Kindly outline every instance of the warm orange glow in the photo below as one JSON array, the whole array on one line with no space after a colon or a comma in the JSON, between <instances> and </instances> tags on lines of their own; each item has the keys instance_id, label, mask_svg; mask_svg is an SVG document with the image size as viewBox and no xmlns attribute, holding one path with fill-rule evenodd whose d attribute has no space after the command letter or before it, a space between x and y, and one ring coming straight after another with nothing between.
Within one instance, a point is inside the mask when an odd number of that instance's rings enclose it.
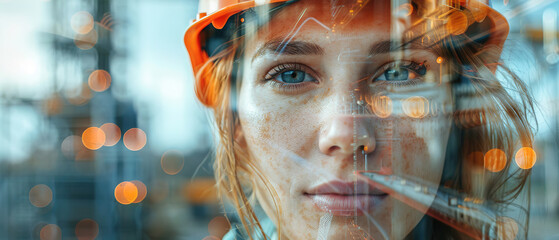
<instances>
[{"instance_id":1,"label":"warm orange glow","mask_svg":"<svg viewBox=\"0 0 559 240\"><path fill-rule=\"evenodd\" d=\"M504 169L506 165L507 161L505 152L499 149L491 149L491 150L487 152L484 156L484 165L486 169L492 172L498 172Z\"/></svg>"},{"instance_id":2,"label":"warm orange glow","mask_svg":"<svg viewBox=\"0 0 559 240\"><path fill-rule=\"evenodd\" d=\"M97 42L98 40L98 34L96 30L92 28L92 30L85 34L76 34L74 38L74 42L77 47L83 50L87 50L93 48Z\"/></svg>"},{"instance_id":3,"label":"warm orange glow","mask_svg":"<svg viewBox=\"0 0 559 240\"><path fill-rule=\"evenodd\" d=\"M89 75L88 82L89 87L94 91L98 92L102 92L106 90L110 87L111 83L111 76L107 71L103 70L95 70Z\"/></svg>"},{"instance_id":4,"label":"warm orange glow","mask_svg":"<svg viewBox=\"0 0 559 240\"><path fill-rule=\"evenodd\" d=\"M211 236L214 236L218 238L218 239L222 239L225 234L230 230L231 226L228 220L223 216L218 216L211 220L208 225L208 231Z\"/></svg>"},{"instance_id":5,"label":"warm orange glow","mask_svg":"<svg viewBox=\"0 0 559 240\"><path fill-rule=\"evenodd\" d=\"M147 194L147 190L146 185L142 182L138 180L130 181L136 186L138 193L136 199L132 202L134 203L138 203L142 202L145 198Z\"/></svg>"},{"instance_id":6,"label":"warm orange glow","mask_svg":"<svg viewBox=\"0 0 559 240\"><path fill-rule=\"evenodd\" d=\"M126 205L130 204L134 202L138 196L138 190L135 184L127 181L124 181L115 187L114 196L115 194L115 199L120 203Z\"/></svg>"},{"instance_id":7,"label":"warm orange glow","mask_svg":"<svg viewBox=\"0 0 559 240\"><path fill-rule=\"evenodd\" d=\"M84 11L82 11L75 13L71 18L71 27L76 33L81 34L86 34L90 32L93 29L94 25L94 19L92 15L88 12Z\"/></svg>"},{"instance_id":8,"label":"warm orange glow","mask_svg":"<svg viewBox=\"0 0 559 240\"><path fill-rule=\"evenodd\" d=\"M129 150L136 151L140 150L145 146L147 141L147 137L144 131L138 128L133 128L131 129L130 129L124 134L123 139L124 144Z\"/></svg>"},{"instance_id":9,"label":"warm orange glow","mask_svg":"<svg viewBox=\"0 0 559 240\"><path fill-rule=\"evenodd\" d=\"M518 225L514 219L507 217L498 217L497 219L498 231L498 239L507 240L515 240L519 229Z\"/></svg>"},{"instance_id":10,"label":"warm orange glow","mask_svg":"<svg viewBox=\"0 0 559 240\"><path fill-rule=\"evenodd\" d=\"M82 142L85 147L92 150L96 150L100 148L105 144L106 136L104 132L100 128L94 127L88 127L82 134Z\"/></svg>"},{"instance_id":11,"label":"warm orange glow","mask_svg":"<svg viewBox=\"0 0 559 240\"><path fill-rule=\"evenodd\" d=\"M57 225L53 224L47 224L49 225L45 225L40 231L40 240L58 240L62 239L62 235L61 230Z\"/></svg>"},{"instance_id":12,"label":"warm orange glow","mask_svg":"<svg viewBox=\"0 0 559 240\"><path fill-rule=\"evenodd\" d=\"M468 27L468 19L466 15L463 12L459 11L454 11L454 12L450 14L447 20L446 27L447 30L450 34L457 35L463 34L467 29Z\"/></svg>"},{"instance_id":13,"label":"warm orange glow","mask_svg":"<svg viewBox=\"0 0 559 240\"><path fill-rule=\"evenodd\" d=\"M372 98L370 103L369 103L372 107L373 113L377 116L381 118L386 118L390 116L392 112L393 108L392 101L389 96L381 96L379 97L374 97Z\"/></svg>"},{"instance_id":14,"label":"warm orange glow","mask_svg":"<svg viewBox=\"0 0 559 240\"><path fill-rule=\"evenodd\" d=\"M405 114L410 117L415 118L422 118L428 115L429 111L429 102L426 98L419 96L414 96L404 100L402 103L402 107Z\"/></svg>"},{"instance_id":15,"label":"warm orange glow","mask_svg":"<svg viewBox=\"0 0 559 240\"><path fill-rule=\"evenodd\" d=\"M484 165L484 155L482 152L476 151L475 152L471 152L468 156L468 160L473 167L478 168L483 169Z\"/></svg>"},{"instance_id":16,"label":"warm orange glow","mask_svg":"<svg viewBox=\"0 0 559 240\"><path fill-rule=\"evenodd\" d=\"M180 152L176 151L166 151L161 158L161 166L164 172L169 175L175 175L181 171L184 165L184 158Z\"/></svg>"},{"instance_id":17,"label":"warm orange glow","mask_svg":"<svg viewBox=\"0 0 559 240\"><path fill-rule=\"evenodd\" d=\"M531 169L534 165L536 162L536 157L537 159L536 153L532 148L528 147L523 147L518 150L515 156L515 161L518 166L522 169Z\"/></svg>"},{"instance_id":18,"label":"warm orange glow","mask_svg":"<svg viewBox=\"0 0 559 240\"><path fill-rule=\"evenodd\" d=\"M412 4L408 3L403 3L405 4L400 5L398 9L398 10L403 12L406 16L410 16L413 12L414 9Z\"/></svg>"},{"instance_id":19,"label":"warm orange glow","mask_svg":"<svg viewBox=\"0 0 559 240\"><path fill-rule=\"evenodd\" d=\"M119 127L116 124L112 123L105 123L99 128L105 133L106 139L104 145L105 146L113 146L117 144L121 137L121 131Z\"/></svg>"},{"instance_id":20,"label":"warm orange glow","mask_svg":"<svg viewBox=\"0 0 559 240\"><path fill-rule=\"evenodd\" d=\"M43 184L41 184L34 186L29 192L29 200L33 206L41 208L48 206L52 201L53 197L52 190L47 186Z\"/></svg>"},{"instance_id":21,"label":"warm orange glow","mask_svg":"<svg viewBox=\"0 0 559 240\"><path fill-rule=\"evenodd\" d=\"M436 60L437 63L440 64L444 62L444 58L442 57L438 57Z\"/></svg>"},{"instance_id":22,"label":"warm orange glow","mask_svg":"<svg viewBox=\"0 0 559 240\"><path fill-rule=\"evenodd\" d=\"M78 240L94 240L98 235L99 231L99 227L96 221L95 221L91 219L84 219L82 220L76 224L75 233Z\"/></svg>"},{"instance_id":23,"label":"warm orange glow","mask_svg":"<svg viewBox=\"0 0 559 240\"><path fill-rule=\"evenodd\" d=\"M242 18L239 20L243 23L245 20L246 19Z\"/></svg>"},{"instance_id":24,"label":"warm orange glow","mask_svg":"<svg viewBox=\"0 0 559 240\"><path fill-rule=\"evenodd\" d=\"M217 196L217 192L215 186L215 180L210 178L200 178L195 180L185 182L182 187L182 193L183 197L187 202L195 204L201 204L214 203L218 200Z\"/></svg>"}]
</instances>

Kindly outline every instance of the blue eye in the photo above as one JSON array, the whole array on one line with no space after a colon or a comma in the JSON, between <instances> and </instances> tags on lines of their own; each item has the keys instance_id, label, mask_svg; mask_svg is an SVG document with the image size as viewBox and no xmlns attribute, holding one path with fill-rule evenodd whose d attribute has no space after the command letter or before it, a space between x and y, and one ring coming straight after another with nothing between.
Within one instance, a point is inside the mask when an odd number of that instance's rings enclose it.
<instances>
[{"instance_id":1,"label":"blue eye","mask_svg":"<svg viewBox=\"0 0 559 240\"><path fill-rule=\"evenodd\" d=\"M311 81L314 81L314 78L304 71L298 70L290 70L280 73L276 78L276 80L285 83L289 84L293 84Z\"/></svg>"},{"instance_id":2,"label":"blue eye","mask_svg":"<svg viewBox=\"0 0 559 240\"><path fill-rule=\"evenodd\" d=\"M384 72L377 78L375 79L376 81L399 82L403 82L420 78L425 75L427 70L425 64L420 64L413 62L408 63L410 64L404 65L393 63L389 64L388 66L384 68Z\"/></svg>"},{"instance_id":3,"label":"blue eye","mask_svg":"<svg viewBox=\"0 0 559 240\"><path fill-rule=\"evenodd\" d=\"M400 68L396 69L393 68L386 70L381 77L380 77L376 80L393 81L404 81L409 79L410 78L410 74L408 70L403 68Z\"/></svg>"}]
</instances>

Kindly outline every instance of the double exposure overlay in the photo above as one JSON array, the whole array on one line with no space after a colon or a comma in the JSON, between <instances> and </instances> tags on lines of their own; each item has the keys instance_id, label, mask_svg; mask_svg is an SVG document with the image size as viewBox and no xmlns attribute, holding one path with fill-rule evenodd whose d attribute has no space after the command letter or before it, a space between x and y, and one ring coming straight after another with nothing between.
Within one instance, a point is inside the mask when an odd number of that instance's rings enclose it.
<instances>
[{"instance_id":1,"label":"double exposure overlay","mask_svg":"<svg viewBox=\"0 0 559 240\"><path fill-rule=\"evenodd\" d=\"M291 239L559 239L559 169L557 96L559 92L559 1L431 0L264 0L260 1L200 0L100 0L0 0L0 53L0 239Z\"/></svg>"}]
</instances>

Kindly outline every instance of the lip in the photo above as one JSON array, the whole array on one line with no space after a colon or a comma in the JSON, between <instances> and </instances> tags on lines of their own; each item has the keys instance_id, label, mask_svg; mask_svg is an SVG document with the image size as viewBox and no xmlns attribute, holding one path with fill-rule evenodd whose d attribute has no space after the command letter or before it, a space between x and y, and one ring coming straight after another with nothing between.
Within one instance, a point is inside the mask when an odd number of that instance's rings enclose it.
<instances>
[{"instance_id":1,"label":"lip","mask_svg":"<svg viewBox=\"0 0 559 240\"><path fill-rule=\"evenodd\" d=\"M330 181L319 185L308 190L304 194L313 204L318 209L326 212L330 212L334 215L341 216L347 216L362 215L379 204L387 195L386 193L381 191L364 181L359 180L354 182Z\"/></svg>"}]
</instances>

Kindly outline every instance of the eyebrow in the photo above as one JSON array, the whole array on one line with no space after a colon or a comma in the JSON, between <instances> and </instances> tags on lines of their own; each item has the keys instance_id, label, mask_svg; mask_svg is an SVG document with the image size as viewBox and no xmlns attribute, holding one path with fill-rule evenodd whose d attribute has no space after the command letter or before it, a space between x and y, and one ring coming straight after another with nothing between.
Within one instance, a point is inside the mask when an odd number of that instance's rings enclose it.
<instances>
[{"instance_id":1,"label":"eyebrow","mask_svg":"<svg viewBox=\"0 0 559 240\"><path fill-rule=\"evenodd\" d=\"M279 40L272 40L267 42L261 47L257 51L253 57L252 62L257 58L270 53L274 53L280 55L324 55L325 51L320 45L314 43L303 41L293 41L285 43ZM425 46L417 41L411 41L403 43L387 40L375 43L369 50L369 56L371 56L405 50L409 49L424 50L434 52L434 49Z\"/></svg>"},{"instance_id":2,"label":"eyebrow","mask_svg":"<svg viewBox=\"0 0 559 240\"><path fill-rule=\"evenodd\" d=\"M425 47L424 45L417 41L411 41L403 43L396 42L394 41L383 41L376 43L371 47L369 51L369 55L371 56L399 51L411 49L414 50L425 50L433 52L435 50L429 47Z\"/></svg>"},{"instance_id":3,"label":"eyebrow","mask_svg":"<svg viewBox=\"0 0 559 240\"><path fill-rule=\"evenodd\" d=\"M257 51L252 59L252 61L257 58L271 52L272 53L287 55L323 55L325 52L323 48L317 44L309 42L303 41L292 41L285 43L279 40L272 40L267 42Z\"/></svg>"}]
</instances>

